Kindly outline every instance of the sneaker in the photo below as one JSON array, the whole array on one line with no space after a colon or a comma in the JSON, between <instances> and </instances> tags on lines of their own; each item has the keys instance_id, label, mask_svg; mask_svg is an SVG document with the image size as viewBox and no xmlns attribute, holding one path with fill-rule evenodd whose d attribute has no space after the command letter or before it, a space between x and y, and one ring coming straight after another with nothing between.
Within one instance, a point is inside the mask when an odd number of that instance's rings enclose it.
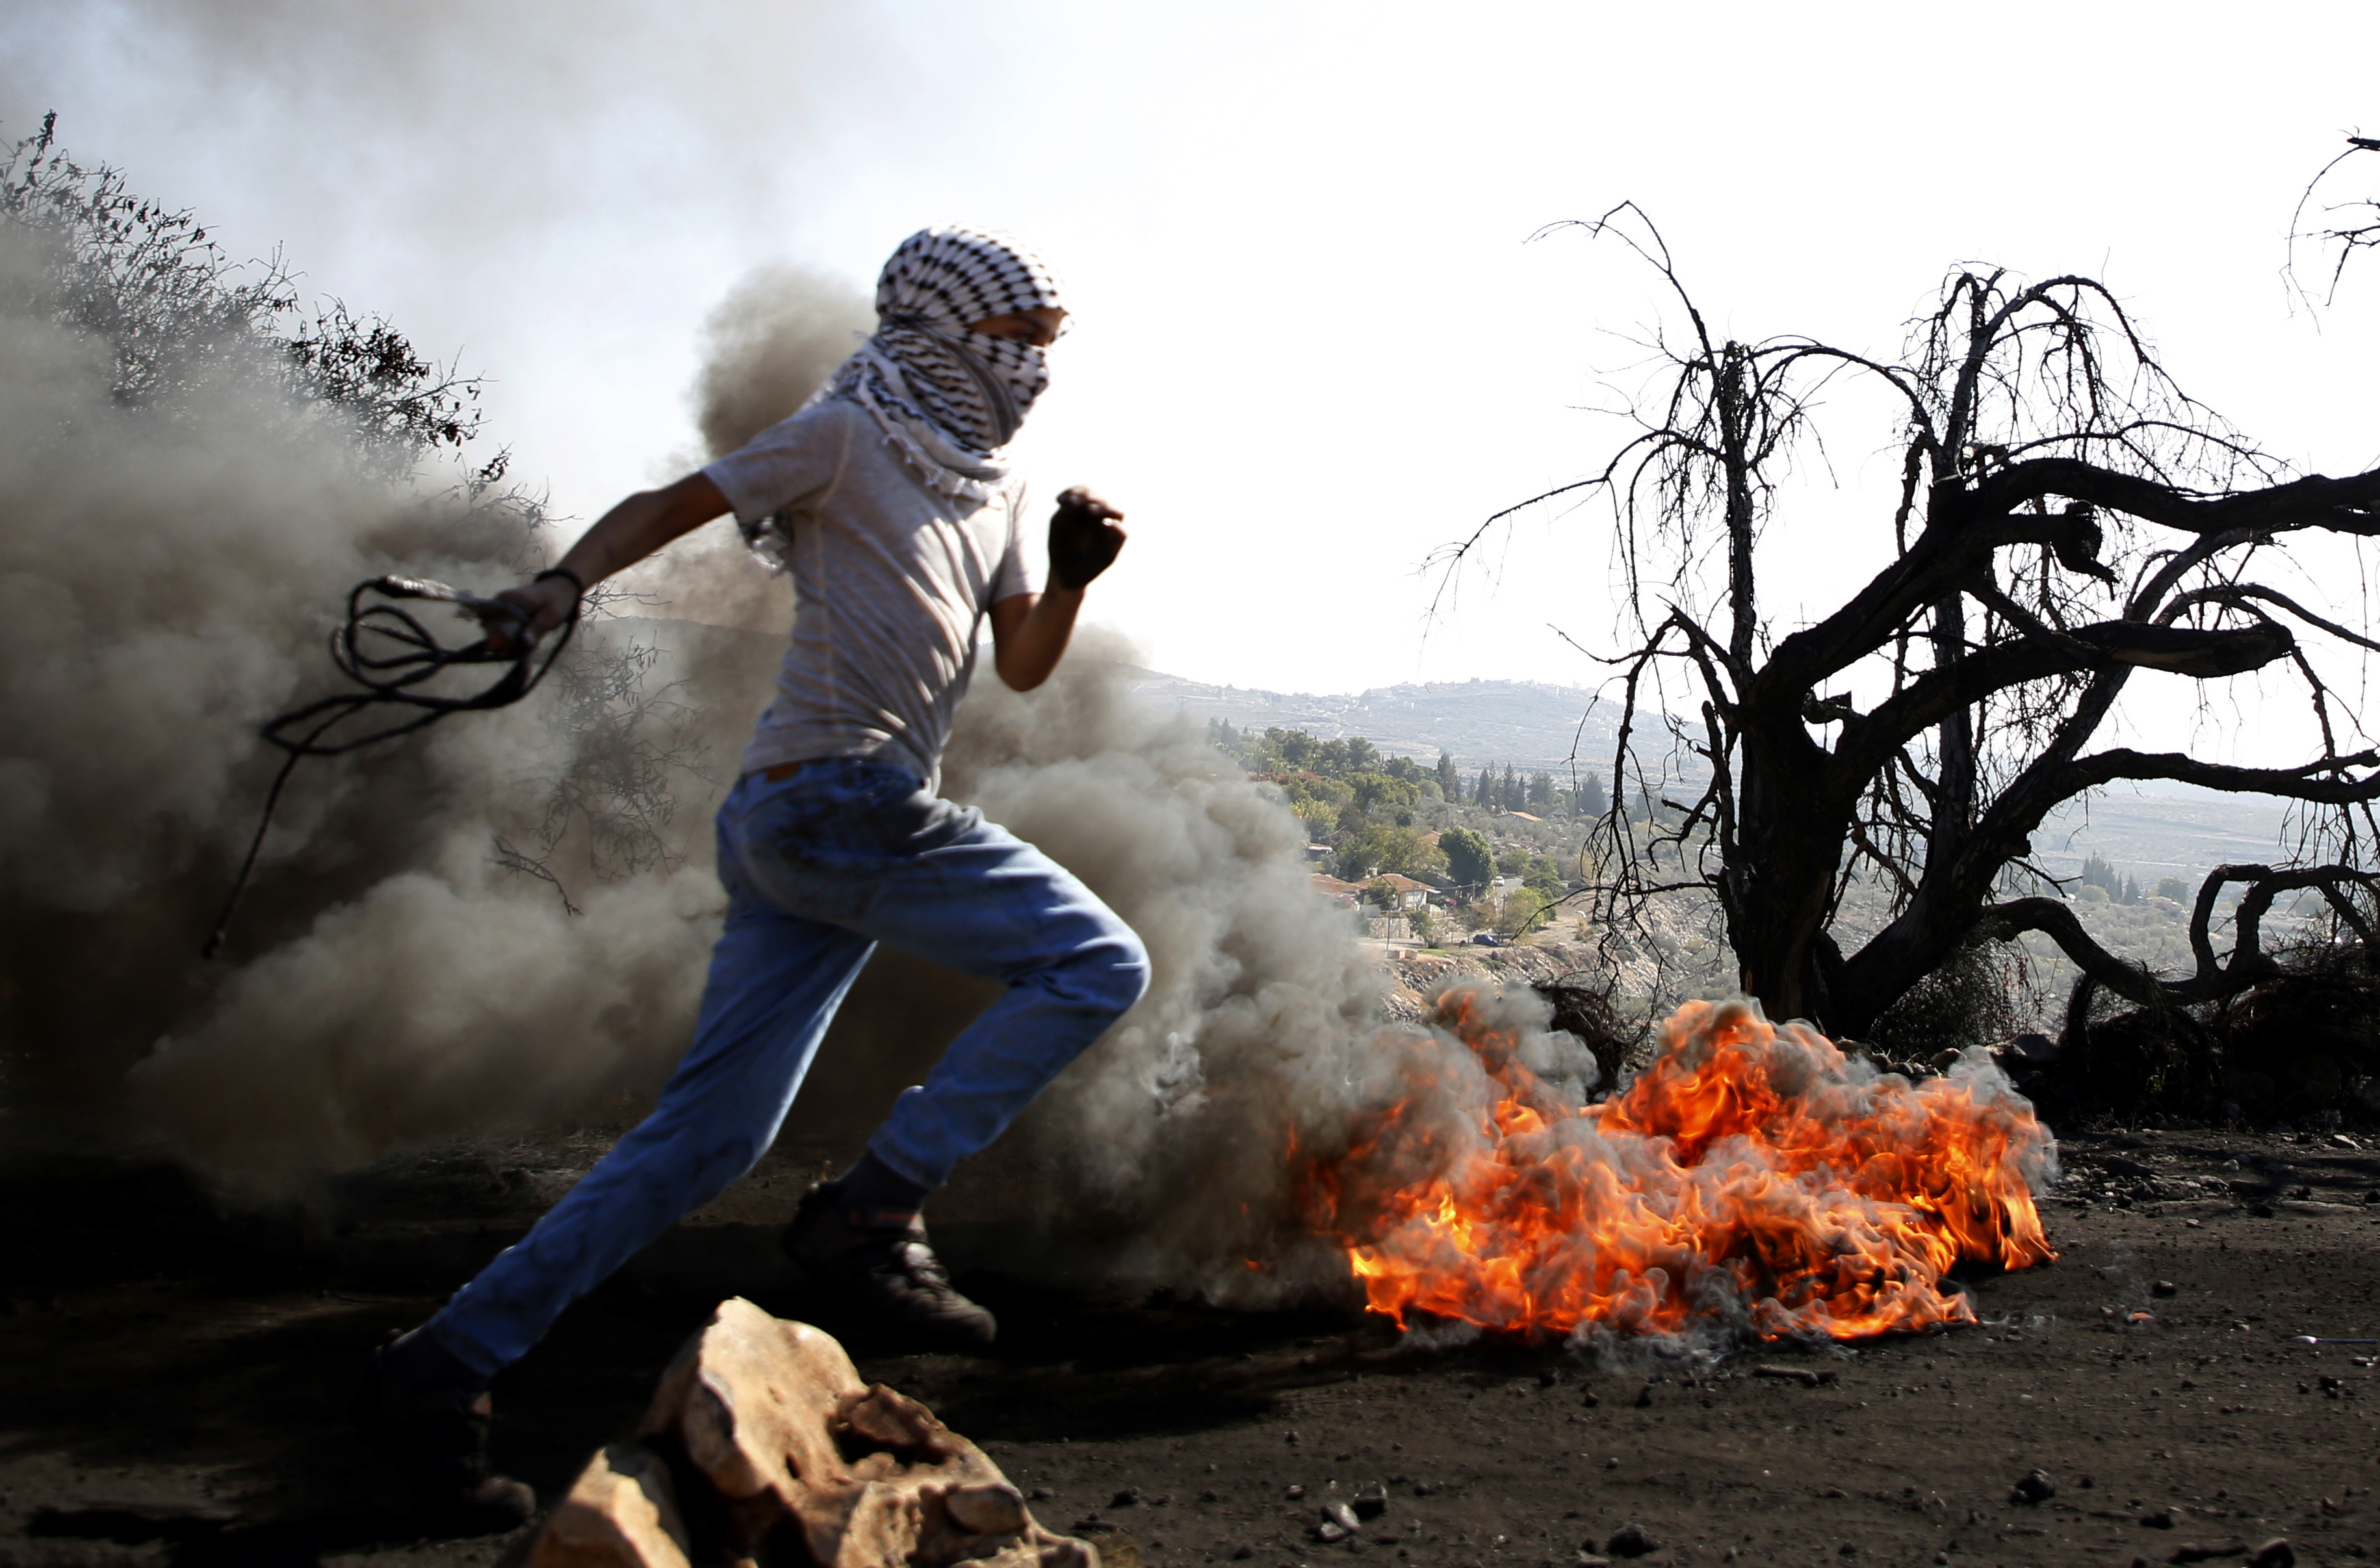
<instances>
[{"instance_id":1,"label":"sneaker","mask_svg":"<svg viewBox=\"0 0 2380 1568\"><path fill-rule=\"evenodd\" d=\"M992 1313L956 1292L928 1242L925 1227L915 1214L874 1216L841 1208L829 1183L811 1186L780 1240L784 1252L818 1282L832 1288L852 1303L946 1343L976 1350L991 1345L997 1334ZM888 1222L868 1225L870 1217Z\"/></svg>"},{"instance_id":2,"label":"sneaker","mask_svg":"<svg viewBox=\"0 0 2380 1568\"><path fill-rule=\"evenodd\" d=\"M529 1486L492 1470L488 1453L493 1408L488 1392L452 1387L414 1388L384 1371L376 1353L352 1412L368 1444L404 1477L419 1507L438 1529L458 1535L482 1535L510 1530L527 1522L537 1510L536 1497Z\"/></svg>"}]
</instances>

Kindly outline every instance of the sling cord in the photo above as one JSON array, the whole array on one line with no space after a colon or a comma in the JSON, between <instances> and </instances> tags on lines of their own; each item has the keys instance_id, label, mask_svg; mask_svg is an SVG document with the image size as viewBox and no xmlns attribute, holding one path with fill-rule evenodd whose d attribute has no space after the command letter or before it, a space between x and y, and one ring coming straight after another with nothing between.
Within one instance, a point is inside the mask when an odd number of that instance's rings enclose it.
<instances>
[{"instance_id":1,"label":"sling cord","mask_svg":"<svg viewBox=\"0 0 2380 1568\"><path fill-rule=\"evenodd\" d=\"M345 622L330 635L330 656L341 674L361 689L323 698L274 718L261 727L262 739L288 753L268 792L258 826L202 958L212 958L224 945L236 910L251 875L280 797L300 758L334 756L421 729L452 713L498 709L516 701L537 687L566 647L577 623L577 607L549 640L528 635L524 612L507 602L473 596L441 582L385 575L358 584L348 593ZM450 602L477 614L509 619L516 651L497 651L484 638L460 646L443 645L415 615L394 601ZM419 687L455 666L499 663L506 667L493 682L471 696L449 697L419 690ZM332 729L353 716L386 705L407 714L366 734L335 740L324 739ZM539 574L537 580L558 576L577 584L575 574L556 569ZM366 594L374 594L390 602L365 602ZM367 644L366 633L386 641Z\"/></svg>"}]
</instances>

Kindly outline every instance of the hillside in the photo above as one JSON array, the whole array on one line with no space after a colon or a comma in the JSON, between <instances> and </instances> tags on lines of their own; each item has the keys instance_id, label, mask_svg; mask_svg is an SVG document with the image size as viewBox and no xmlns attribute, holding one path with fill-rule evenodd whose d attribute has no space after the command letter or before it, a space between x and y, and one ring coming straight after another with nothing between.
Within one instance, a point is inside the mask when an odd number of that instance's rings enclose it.
<instances>
[{"instance_id":1,"label":"hillside","mask_svg":"<svg viewBox=\"0 0 2380 1568\"><path fill-rule=\"evenodd\" d=\"M1387 754L1433 762L1442 749L1467 770L1488 762L1511 763L1523 771L1565 772L1572 761L1606 771L1620 709L1584 689L1536 682L1475 680L1460 683L1402 684L1344 696L1288 693L1202 684L1155 671L1135 670L1134 688L1148 700L1180 710L1200 720L1222 719L1238 727L1301 729L1324 740L1362 735Z\"/></svg>"},{"instance_id":2,"label":"hillside","mask_svg":"<svg viewBox=\"0 0 2380 1568\"><path fill-rule=\"evenodd\" d=\"M1606 773L1619 715L1617 705L1582 688L1520 681L1404 684L1347 694L1289 693L1203 684L1153 670L1135 670L1134 687L1145 698L1201 719L1220 718L1239 728L1298 728L1325 740L1362 735L1386 754L1432 761L1444 749L1466 771L1490 761L1563 774L1572 763ZM2036 862L2058 876L2077 872L2087 856L2096 854L2148 884L2171 874L2193 881L2216 865L2281 858L2283 803L2267 796L2228 796L2181 786L2162 786L2162 793L2116 791L2055 814L2035 836Z\"/></svg>"},{"instance_id":3,"label":"hillside","mask_svg":"<svg viewBox=\"0 0 2380 1568\"><path fill-rule=\"evenodd\" d=\"M1133 687L1144 699L1199 720L1222 719L1240 728L1298 728L1325 740L1362 735L1386 754L1432 763L1443 749L1467 772L1489 761L1566 775L1570 765L1606 772L1619 710L1585 689L1538 682L1478 680L1457 683L1409 683L1347 694L1288 693L1206 684L1136 666L1126 666ZM2061 811L2034 834L2035 863L2061 877L2079 870L2086 856L2096 854L2147 885L2172 874L2193 881L2216 865L2282 859L2283 803L2266 796L2229 796L2168 784L2159 793L2116 791ZM693 656L689 663L714 675L698 696L741 713L758 709L783 642L776 634L738 633L683 621L623 617L621 629ZM722 736L722 748L740 743L740 734Z\"/></svg>"}]
</instances>

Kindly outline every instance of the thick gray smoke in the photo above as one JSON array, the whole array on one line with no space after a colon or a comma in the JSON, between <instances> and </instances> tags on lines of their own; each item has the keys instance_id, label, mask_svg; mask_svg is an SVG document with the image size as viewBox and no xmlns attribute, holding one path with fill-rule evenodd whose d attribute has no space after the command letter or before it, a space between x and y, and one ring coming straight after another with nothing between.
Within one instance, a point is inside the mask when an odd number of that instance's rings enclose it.
<instances>
[{"instance_id":1,"label":"thick gray smoke","mask_svg":"<svg viewBox=\"0 0 2380 1568\"><path fill-rule=\"evenodd\" d=\"M733 451L801 406L876 325L872 302L839 278L781 263L758 269L738 284L703 323L704 359L693 391L697 428L710 456Z\"/></svg>"},{"instance_id":2,"label":"thick gray smoke","mask_svg":"<svg viewBox=\"0 0 2380 1568\"><path fill-rule=\"evenodd\" d=\"M0 897L6 897L6 1010L11 1101L100 1109L128 1081L147 1124L227 1176L273 1182L475 1123L583 1112L603 1096L649 1081L682 1036L717 894L710 878L684 864L613 881L580 874L592 835L573 812L549 824L555 785L591 762L559 681L542 699L298 772L225 964L196 959L279 758L257 739L261 721L324 689L322 638L349 584L392 570L491 587L513 580L538 547L522 505L370 478L347 432L286 399L262 344L224 346L191 393L144 409L115 395L118 369L100 340L34 311L47 260L28 230L0 228L7 307L0 312L0 624L6 723L0 731ZM536 846L542 828L584 918L568 917L550 885L499 865L498 841ZM432 615L457 640L468 628Z\"/></svg>"},{"instance_id":3,"label":"thick gray smoke","mask_svg":"<svg viewBox=\"0 0 2380 1568\"><path fill-rule=\"evenodd\" d=\"M395 569L489 587L516 576L527 549L517 510L366 480L334 431L309 429L261 390L164 419L114 405L105 364L74 333L17 315L0 322L0 666L7 670L0 883L9 901L9 1036L41 1071L11 1091L130 1085L138 1123L236 1187L270 1192L439 1136L633 1109L684 1047L722 899L709 869L707 819L769 681L789 606L722 523L678 546L637 580L646 615L589 626L578 683L355 757L300 769L225 966L194 959L275 760L254 735L260 720L314 693L327 674L319 641L349 583ZM1291 1149L1328 1149L1358 1117L1434 1077L1459 1115L1466 1052L1446 1037L1376 1022L1374 980L1345 916L1311 893L1295 821L1205 746L1196 727L1132 696L1121 641L1087 631L1053 682L1021 697L987 675L964 708L948 763L952 789L1075 868L1145 936L1156 963L1150 997L1063 1079L1020 1129L1073 1195L1146 1236L1141 1271L1245 1295L1300 1282ZM797 406L846 348L866 310L848 288L780 271L755 275L713 317L696 413L708 445L728 447ZM826 1049L918 1068L986 998L978 984L889 954L862 984ZM839 1101L828 1073L795 1114L867 1119L866 1094ZM1549 1076L1591 1076L1591 1060L1538 1032ZM498 845L551 847L541 857L562 888L507 865ZM597 677L626 670L643 680L606 695ZM1304 1255L1318 1279L1344 1266L1318 1249Z\"/></svg>"},{"instance_id":4,"label":"thick gray smoke","mask_svg":"<svg viewBox=\"0 0 2380 1568\"><path fill-rule=\"evenodd\" d=\"M872 302L839 278L781 263L759 268L741 280L706 318L701 332L702 359L689 399L702 449L671 466L686 471L735 449L798 408L875 325ZM784 580L757 568L734 528L721 523L689 535L626 579L648 599L653 615L783 638L791 616L791 598ZM754 711L761 691L755 688L732 700Z\"/></svg>"},{"instance_id":5,"label":"thick gray smoke","mask_svg":"<svg viewBox=\"0 0 2380 1568\"><path fill-rule=\"evenodd\" d=\"M626 579L631 614L582 631L599 669L640 675L634 696L596 706L597 725L553 722L578 703L551 687L502 715L461 718L414 742L436 777L414 808L373 825L388 840L410 840L403 869L358 891L233 976L197 1022L181 1022L134 1075L143 1108L182 1148L227 1176L272 1185L446 1134L635 1104L686 1045L722 896L711 876L708 821L767 687L791 604L784 588L749 560L731 525L703 529ZM849 286L789 268L756 272L710 317L695 398L697 424L712 452L731 448L798 406L848 350L872 313ZM542 859L583 913L571 915L555 890L501 863L493 844L526 845L556 799L555 780L589 808ZM479 562L446 573L466 581L504 581L509 566ZM347 773L407 766L410 760L382 753L349 763ZM281 597L300 587L265 574L258 590ZM613 753L638 740L645 748L624 767ZM624 805L632 820L626 854L618 843ZM317 667L298 651L288 668Z\"/></svg>"},{"instance_id":6,"label":"thick gray smoke","mask_svg":"<svg viewBox=\"0 0 2380 1568\"><path fill-rule=\"evenodd\" d=\"M985 672L960 711L945 763L945 789L1041 847L1083 878L1143 936L1154 963L1151 994L1050 1092L1019 1131L1058 1183L1039 1189L1050 1209L1086 1210L1141 1239L1128 1267L1146 1276L1244 1296L1343 1276L1343 1260L1309 1246L1293 1211L1292 1148L1329 1148L1371 1112L1435 1076L1448 1087L1418 1113L1466 1117L1481 1103L1468 1050L1443 1034L1388 1027L1377 1017L1378 975L1358 947L1351 918L1312 892L1300 825L1207 745L1196 723L1147 705L1129 689L1133 650L1115 632L1086 629L1050 684L1020 696ZM845 286L793 268L755 272L710 317L696 417L709 453L729 451L802 403L872 321L866 300ZM795 1113L794 1127L862 1135L898 1084L920 1077L941 1048L990 999L990 987L915 956L880 952L844 1008ZM695 678L746 712L765 688L789 609L722 527L672 549L650 576L658 614L767 635L749 640L679 626L674 640L709 650ZM1585 1088L1595 1074L1592 1059L1547 1029L1544 1004L1528 994L1511 1001L1546 1077Z\"/></svg>"},{"instance_id":7,"label":"thick gray smoke","mask_svg":"<svg viewBox=\"0 0 2380 1568\"><path fill-rule=\"evenodd\" d=\"M947 758L948 787L1077 872L1136 930L1152 954L1150 995L1053 1088L1025 1125L1042 1153L1069 1178L1066 1199L1089 1199L1138 1240L1125 1268L1143 1277L1202 1289L1220 1299L1267 1298L1345 1278L1345 1258L1307 1235L1293 1185L1305 1156L1330 1155L1394 1102L1409 1100L1408 1117L1468 1126L1489 1100L1471 1051L1448 1033L1386 1022L1377 1009L1381 978L1359 948L1351 917L1313 892L1298 822L1207 746L1195 721L1153 710L1129 690L1130 650L1111 636L1085 636L1050 686L1023 697L990 683L970 697ZM1529 991L1491 1003L1493 1015L1523 1032L1532 1066L1580 1100L1596 1076L1594 1058L1570 1036L1549 1033L1547 1004Z\"/></svg>"}]
</instances>

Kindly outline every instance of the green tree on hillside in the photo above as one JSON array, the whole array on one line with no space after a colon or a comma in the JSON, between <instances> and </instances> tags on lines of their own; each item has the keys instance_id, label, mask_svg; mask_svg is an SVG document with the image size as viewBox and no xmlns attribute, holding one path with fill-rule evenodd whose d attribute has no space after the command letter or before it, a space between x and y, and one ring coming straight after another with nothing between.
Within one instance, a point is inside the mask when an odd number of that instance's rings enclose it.
<instances>
[{"instance_id":1,"label":"green tree on hillside","mask_svg":"<svg viewBox=\"0 0 2380 1568\"><path fill-rule=\"evenodd\" d=\"M1419 788L1415 783L1383 772L1366 772L1348 774L1342 781L1352 792L1354 804L1367 814L1386 807L1391 808L1413 806L1418 801Z\"/></svg>"},{"instance_id":2,"label":"green tree on hillside","mask_svg":"<svg viewBox=\"0 0 2380 1568\"><path fill-rule=\"evenodd\" d=\"M1446 831L1440 835L1439 847L1446 859L1449 876L1458 886L1474 887L1485 884L1494 874L1493 847L1486 836L1472 829L1457 827Z\"/></svg>"}]
</instances>

